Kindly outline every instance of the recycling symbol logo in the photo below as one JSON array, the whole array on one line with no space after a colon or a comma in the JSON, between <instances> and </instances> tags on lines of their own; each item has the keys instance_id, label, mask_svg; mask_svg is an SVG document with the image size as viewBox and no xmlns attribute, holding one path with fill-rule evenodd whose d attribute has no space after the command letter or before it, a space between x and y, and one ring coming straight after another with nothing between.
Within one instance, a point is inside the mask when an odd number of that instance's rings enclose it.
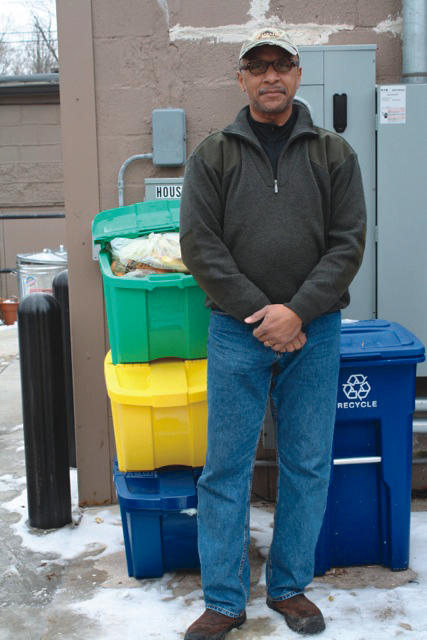
<instances>
[{"instance_id":1,"label":"recycling symbol logo","mask_svg":"<svg viewBox=\"0 0 427 640\"><path fill-rule=\"evenodd\" d=\"M366 398L371 391L371 387L368 381L367 382L367 377L362 374L351 374L346 383L343 384L343 390L347 398L351 400L362 400Z\"/></svg>"}]
</instances>

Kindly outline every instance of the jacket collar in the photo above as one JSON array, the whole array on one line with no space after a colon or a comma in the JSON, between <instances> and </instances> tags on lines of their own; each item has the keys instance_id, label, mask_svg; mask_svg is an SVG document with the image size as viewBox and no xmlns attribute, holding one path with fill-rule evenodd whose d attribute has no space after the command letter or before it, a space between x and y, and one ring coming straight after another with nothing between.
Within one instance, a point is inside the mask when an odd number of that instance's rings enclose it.
<instances>
[{"instance_id":1,"label":"jacket collar","mask_svg":"<svg viewBox=\"0 0 427 640\"><path fill-rule=\"evenodd\" d=\"M296 99L293 104L293 108L297 114L297 120L292 131L289 141L301 135L318 136L319 134L314 125L308 108L301 102ZM250 107L246 105L239 112L234 122L223 129L223 134L232 134L242 136L249 139L255 144L259 145L258 139L248 123L247 115Z\"/></svg>"}]
</instances>

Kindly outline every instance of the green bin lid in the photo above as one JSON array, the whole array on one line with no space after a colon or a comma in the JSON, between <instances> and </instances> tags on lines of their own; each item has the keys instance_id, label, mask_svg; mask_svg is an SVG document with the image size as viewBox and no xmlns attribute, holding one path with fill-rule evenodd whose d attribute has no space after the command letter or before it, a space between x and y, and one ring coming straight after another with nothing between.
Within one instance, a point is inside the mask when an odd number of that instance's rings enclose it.
<instances>
[{"instance_id":1,"label":"green bin lid","mask_svg":"<svg viewBox=\"0 0 427 640\"><path fill-rule=\"evenodd\" d=\"M143 202L104 211L95 216L92 226L92 236L95 244L104 244L117 237L135 238L140 236L147 235L152 232L173 232L179 230L180 210L180 200L157 200Z\"/></svg>"}]
</instances>

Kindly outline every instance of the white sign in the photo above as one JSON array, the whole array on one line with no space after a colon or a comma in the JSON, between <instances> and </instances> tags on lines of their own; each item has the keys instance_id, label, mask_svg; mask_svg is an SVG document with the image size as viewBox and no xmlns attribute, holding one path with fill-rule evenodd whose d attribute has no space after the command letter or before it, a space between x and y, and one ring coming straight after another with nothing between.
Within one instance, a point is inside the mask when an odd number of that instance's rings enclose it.
<instances>
[{"instance_id":1,"label":"white sign","mask_svg":"<svg viewBox=\"0 0 427 640\"><path fill-rule=\"evenodd\" d=\"M155 188L155 199L180 199L182 192L182 185L157 185Z\"/></svg>"},{"instance_id":2,"label":"white sign","mask_svg":"<svg viewBox=\"0 0 427 640\"><path fill-rule=\"evenodd\" d=\"M404 124L406 121L406 86L402 85L392 85L388 86L380 86L380 124Z\"/></svg>"}]
</instances>

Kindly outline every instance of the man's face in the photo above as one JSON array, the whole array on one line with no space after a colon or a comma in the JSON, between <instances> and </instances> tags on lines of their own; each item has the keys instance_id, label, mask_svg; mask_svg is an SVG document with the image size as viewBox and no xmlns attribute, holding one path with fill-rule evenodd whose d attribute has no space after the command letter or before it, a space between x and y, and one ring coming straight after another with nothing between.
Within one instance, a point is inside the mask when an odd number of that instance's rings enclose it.
<instances>
[{"instance_id":1,"label":"man's face","mask_svg":"<svg viewBox=\"0 0 427 640\"><path fill-rule=\"evenodd\" d=\"M242 89L248 96L251 114L255 120L263 122L271 122L280 125L287 121L292 111L292 101L300 84L301 68L293 66L290 70L283 73L277 72L271 64L265 73L258 75L254 75L247 69L238 71L238 79ZM247 58L243 58L241 62L243 66L248 62L254 60L259 60L270 62L280 59L287 58L297 61L297 57L289 54L280 47L268 45L253 48Z\"/></svg>"}]
</instances>

